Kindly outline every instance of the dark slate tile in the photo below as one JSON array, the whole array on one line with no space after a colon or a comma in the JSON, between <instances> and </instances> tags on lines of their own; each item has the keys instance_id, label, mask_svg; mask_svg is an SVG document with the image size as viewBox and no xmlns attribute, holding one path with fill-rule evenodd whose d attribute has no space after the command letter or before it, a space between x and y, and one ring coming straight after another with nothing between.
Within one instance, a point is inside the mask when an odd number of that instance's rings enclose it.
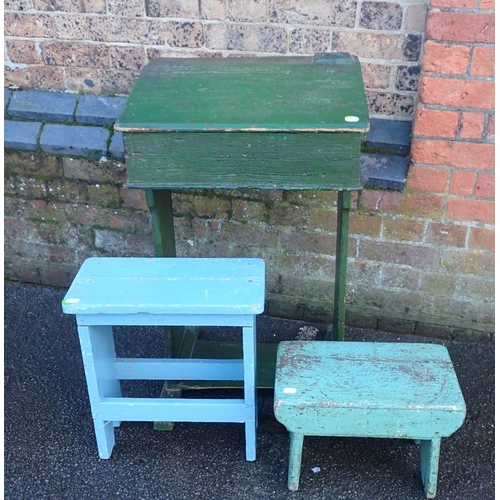
<instances>
[{"instance_id":1,"label":"dark slate tile","mask_svg":"<svg viewBox=\"0 0 500 500\"><path fill-rule=\"evenodd\" d=\"M42 124L41 122L26 122L6 120L4 122L4 147L7 149L14 149L28 151L35 151L37 148L37 140Z\"/></svg>"},{"instance_id":2,"label":"dark slate tile","mask_svg":"<svg viewBox=\"0 0 500 500\"><path fill-rule=\"evenodd\" d=\"M109 147L109 151L110 155L118 159L122 160L124 159L125 149L124 151L123 133L115 131L112 137Z\"/></svg>"},{"instance_id":3,"label":"dark slate tile","mask_svg":"<svg viewBox=\"0 0 500 500\"><path fill-rule=\"evenodd\" d=\"M102 126L110 124L115 122L124 106L127 98L106 96L88 95L82 95L80 98L77 106L75 118L77 123Z\"/></svg>"},{"instance_id":4,"label":"dark slate tile","mask_svg":"<svg viewBox=\"0 0 500 500\"><path fill-rule=\"evenodd\" d=\"M92 158L98 158L106 154L109 132L107 129L99 127L63 125L57 124L49 124L45 125L40 138L40 146L43 151L53 154L64 154L76 156L86 156Z\"/></svg>"},{"instance_id":5,"label":"dark slate tile","mask_svg":"<svg viewBox=\"0 0 500 500\"><path fill-rule=\"evenodd\" d=\"M368 147L373 147L378 149L381 153L390 152L406 155L409 151L410 143L410 139L412 128L412 121L392 120L370 118L370 129L367 136L365 144Z\"/></svg>"},{"instance_id":6,"label":"dark slate tile","mask_svg":"<svg viewBox=\"0 0 500 500\"><path fill-rule=\"evenodd\" d=\"M57 92L31 91L15 91L11 98L8 112L11 117L35 120L54 121L64 122L65 121L73 121L73 117L77 96L76 94Z\"/></svg>"},{"instance_id":7,"label":"dark slate tile","mask_svg":"<svg viewBox=\"0 0 500 500\"><path fill-rule=\"evenodd\" d=\"M366 154L362 153L360 157L360 163L362 179L364 186L367 187L382 189L403 190L406 183L406 175L408 166L408 162L405 157L397 156L370 154Z\"/></svg>"}]
</instances>

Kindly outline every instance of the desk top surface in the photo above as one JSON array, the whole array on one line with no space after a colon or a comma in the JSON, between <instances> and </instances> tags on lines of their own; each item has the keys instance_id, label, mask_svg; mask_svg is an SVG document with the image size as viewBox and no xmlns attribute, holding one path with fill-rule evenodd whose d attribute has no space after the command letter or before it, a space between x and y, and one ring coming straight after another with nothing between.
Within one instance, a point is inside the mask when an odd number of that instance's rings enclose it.
<instances>
[{"instance_id":1,"label":"desk top surface","mask_svg":"<svg viewBox=\"0 0 500 500\"><path fill-rule=\"evenodd\" d=\"M369 129L368 113L360 65L357 58L346 53L323 53L316 56L189 59L175 58L162 58L151 61L142 72L126 103L125 107L115 125L116 130L124 132L181 132L194 131L215 132L234 131L257 132L269 131L300 132L337 132L342 131L365 132Z\"/></svg>"}]
</instances>

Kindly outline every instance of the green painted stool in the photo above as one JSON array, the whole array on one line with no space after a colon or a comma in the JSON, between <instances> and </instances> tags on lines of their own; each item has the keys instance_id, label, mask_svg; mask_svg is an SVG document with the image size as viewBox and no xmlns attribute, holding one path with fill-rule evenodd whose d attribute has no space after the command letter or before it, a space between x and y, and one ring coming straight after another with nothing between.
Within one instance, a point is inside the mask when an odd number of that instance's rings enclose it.
<instances>
[{"instance_id":1,"label":"green painted stool","mask_svg":"<svg viewBox=\"0 0 500 500\"><path fill-rule=\"evenodd\" d=\"M449 436L461 426L465 417L465 403L447 349L442 345L356 342L287 341L279 344L277 356L274 408L276 417L290 432L290 446L288 488L293 491L298 489L304 435L351 437L375 437L412 439L420 442L422 477L427 498L434 498L436 494L440 444L441 438Z\"/></svg>"}]
</instances>

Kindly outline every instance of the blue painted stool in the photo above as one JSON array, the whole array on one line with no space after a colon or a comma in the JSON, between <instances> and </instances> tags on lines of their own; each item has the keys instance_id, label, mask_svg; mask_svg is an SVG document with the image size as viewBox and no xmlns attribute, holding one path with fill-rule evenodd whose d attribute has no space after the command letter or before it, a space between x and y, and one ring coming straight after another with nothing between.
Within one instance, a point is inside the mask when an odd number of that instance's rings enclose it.
<instances>
[{"instance_id":1,"label":"blue painted stool","mask_svg":"<svg viewBox=\"0 0 500 500\"><path fill-rule=\"evenodd\" d=\"M461 426L465 417L465 403L447 349L441 345L355 342L281 342L278 347L274 407L276 417L290 432L290 445L288 487L293 491L298 489L304 435L325 436L403 438L420 441L422 478L427 499L436 496L440 443L441 438L449 436Z\"/></svg>"},{"instance_id":2,"label":"blue painted stool","mask_svg":"<svg viewBox=\"0 0 500 500\"><path fill-rule=\"evenodd\" d=\"M260 259L136 258L90 258L84 262L63 301L63 311L76 317L98 449L100 458L110 458L114 444L114 428L122 421L220 422L234 422L245 423L246 445L246 460L253 461L256 457L256 316L264 309L265 271L264 261ZM243 347L243 359L218 360L210 359L184 359L116 358L112 327L120 325L189 326L231 326L242 327ZM119 380L242 380L244 384L244 399L130 398L122 397Z\"/></svg>"}]
</instances>

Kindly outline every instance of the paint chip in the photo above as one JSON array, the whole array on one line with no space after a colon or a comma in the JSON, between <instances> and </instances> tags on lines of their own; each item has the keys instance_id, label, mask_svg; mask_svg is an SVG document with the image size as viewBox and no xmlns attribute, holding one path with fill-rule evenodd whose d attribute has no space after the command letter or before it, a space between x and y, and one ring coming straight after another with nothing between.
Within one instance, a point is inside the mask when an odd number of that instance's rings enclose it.
<instances>
[{"instance_id":1,"label":"paint chip","mask_svg":"<svg viewBox=\"0 0 500 500\"><path fill-rule=\"evenodd\" d=\"M348 122L357 122L359 121L359 117L351 115L347 115L349 116L345 116L345 121Z\"/></svg>"},{"instance_id":2,"label":"paint chip","mask_svg":"<svg viewBox=\"0 0 500 500\"><path fill-rule=\"evenodd\" d=\"M283 389L283 392L287 394L295 394L297 390L295 389L297 388L288 388L288 387Z\"/></svg>"},{"instance_id":3,"label":"paint chip","mask_svg":"<svg viewBox=\"0 0 500 500\"><path fill-rule=\"evenodd\" d=\"M81 301L80 300L79 298L68 298L62 301L64 305L71 304L75 304Z\"/></svg>"}]
</instances>

